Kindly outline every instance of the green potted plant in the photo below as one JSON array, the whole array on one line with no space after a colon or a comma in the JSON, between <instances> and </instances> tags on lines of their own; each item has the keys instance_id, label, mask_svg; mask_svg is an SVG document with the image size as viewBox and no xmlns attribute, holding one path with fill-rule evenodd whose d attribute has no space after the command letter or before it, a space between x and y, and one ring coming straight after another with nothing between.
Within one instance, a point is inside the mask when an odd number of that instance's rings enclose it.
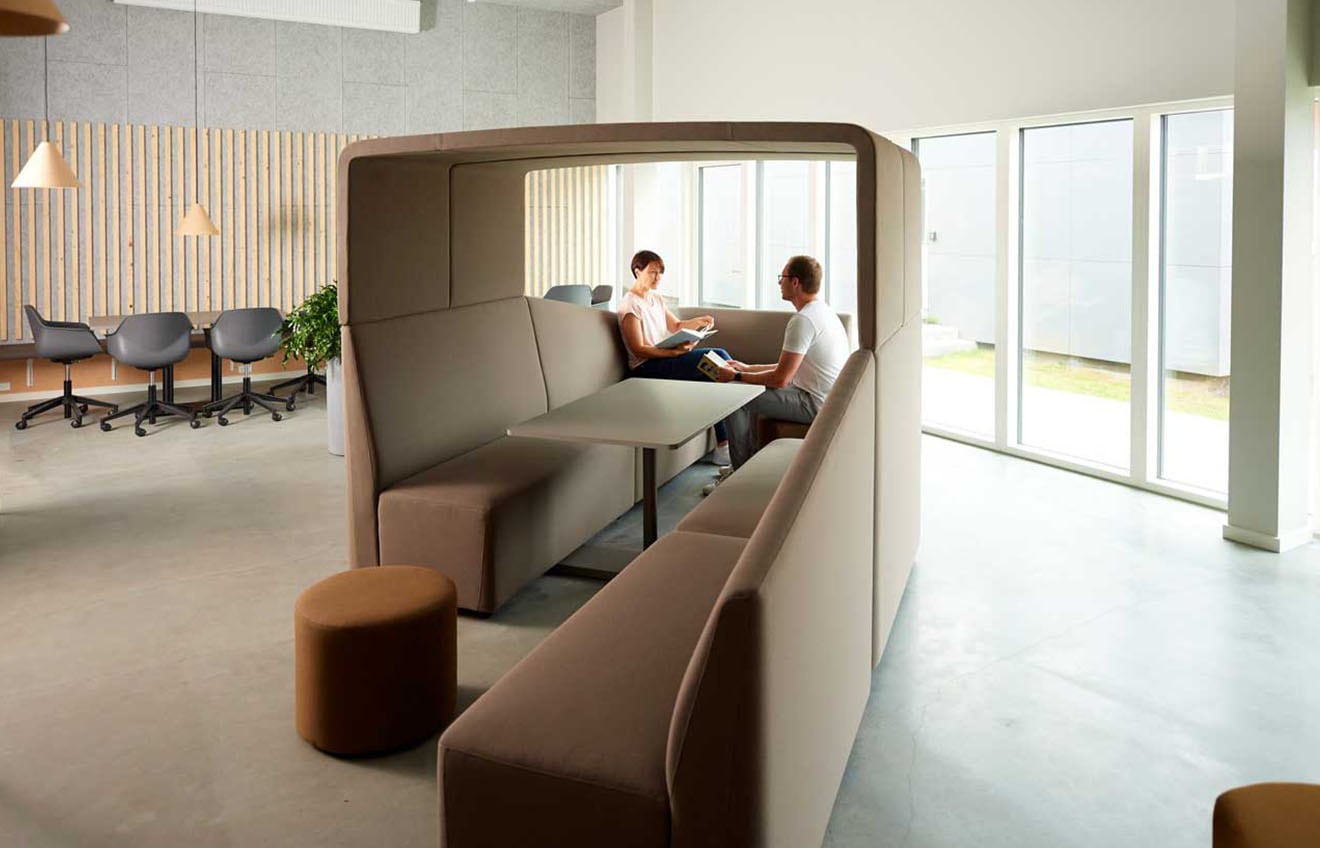
<instances>
[{"instance_id":1,"label":"green potted plant","mask_svg":"<svg viewBox=\"0 0 1320 848\"><path fill-rule=\"evenodd\" d=\"M311 370L324 366L327 398L328 449L332 454L343 455L343 407L342 376L340 364L341 336L338 315L337 285L332 282L317 290L286 316L282 330L283 363L287 363L290 358L301 358Z\"/></svg>"}]
</instances>

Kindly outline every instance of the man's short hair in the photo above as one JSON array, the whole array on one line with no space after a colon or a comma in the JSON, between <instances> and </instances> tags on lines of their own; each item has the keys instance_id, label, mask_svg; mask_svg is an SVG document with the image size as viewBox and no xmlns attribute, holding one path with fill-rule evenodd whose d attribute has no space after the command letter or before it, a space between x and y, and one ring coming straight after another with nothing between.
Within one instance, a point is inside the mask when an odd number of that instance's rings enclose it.
<instances>
[{"instance_id":1,"label":"man's short hair","mask_svg":"<svg viewBox=\"0 0 1320 848\"><path fill-rule=\"evenodd\" d=\"M639 272L647 267L653 262L659 262L662 274L665 269L663 259L656 253L649 250L640 250L632 258L630 266L634 278L636 278Z\"/></svg>"},{"instance_id":2,"label":"man's short hair","mask_svg":"<svg viewBox=\"0 0 1320 848\"><path fill-rule=\"evenodd\" d=\"M822 279L822 269L820 264L815 258L805 255L796 255L789 259L785 267L785 275L789 277L796 277L799 281L803 292L810 294L815 294L819 292Z\"/></svg>"}]
</instances>

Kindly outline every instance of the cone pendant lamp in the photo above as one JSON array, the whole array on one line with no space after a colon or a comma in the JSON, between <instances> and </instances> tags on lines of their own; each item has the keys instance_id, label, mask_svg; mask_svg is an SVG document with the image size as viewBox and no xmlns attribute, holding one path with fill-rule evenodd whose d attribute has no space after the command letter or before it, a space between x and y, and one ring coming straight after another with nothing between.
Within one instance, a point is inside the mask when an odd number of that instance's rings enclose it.
<instances>
[{"instance_id":1,"label":"cone pendant lamp","mask_svg":"<svg viewBox=\"0 0 1320 848\"><path fill-rule=\"evenodd\" d=\"M211 236L218 235L219 231L212 221L204 206L194 201L176 231L179 235L194 236Z\"/></svg>"},{"instance_id":2,"label":"cone pendant lamp","mask_svg":"<svg viewBox=\"0 0 1320 848\"><path fill-rule=\"evenodd\" d=\"M215 236L219 234L219 230L213 222L206 209L197 199L197 184L200 172L198 168L197 151L194 144L193 155L194 189L194 200L176 230L177 234L183 236ZM199 101L199 81L196 69L197 49L197 31L198 27L196 1L193 4L194 20L194 126L201 132Z\"/></svg>"},{"instance_id":3,"label":"cone pendant lamp","mask_svg":"<svg viewBox=\"0 0 1320 848\"><path fill-rule=\"evenodd\" d=\"M58 148L51 141L43 141L36 148L12 184L12 188L78 188L79 184L75 174L63 158Z\"/></svg>"},{"instance_id":4,"label":"cone pendant lamp","mask_svg":"<svg viewBox=\"0 0 1320 848\"><path fill-rule=\"evenodd\" d=\"M69 30L69 26L53 0L0 0L0 36L41 36L61 34Z\"/></svg>"},{"instance_id":5,"label":"cone pendant lamp","mask_svg":"<svg viewBox=\"0 0 1320 848\"><path fill-rule=\"evenodd\" d=\"M75 174L64 159L58 147L49 141L48 137L36 147L26 163L10 186L14 188L36 188L49 189L78 188L79 184ZM47 38L43 38L43 68L45 92L45 115L47 128L49 124L49 80L47 54ZM7 0L0 0L0 8L15 5Z\"/></svg>"}]
</instances>

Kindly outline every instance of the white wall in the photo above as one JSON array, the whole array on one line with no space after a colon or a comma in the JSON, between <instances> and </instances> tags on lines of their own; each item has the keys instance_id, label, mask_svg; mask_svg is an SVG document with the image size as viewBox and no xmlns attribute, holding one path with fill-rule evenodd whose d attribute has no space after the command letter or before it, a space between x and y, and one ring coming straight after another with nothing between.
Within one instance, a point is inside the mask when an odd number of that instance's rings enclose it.
<instances>
[{"instance_id":1,"label":"white wall","mask_svg":"<svg viewBox=\"0 0 1320 848\"><path fill-rule=\"evenodd\" d=\"M664 0L652 9L651 119L810 119L858 122L881 132L1232 94L1233 87L1234 0L1005 0L993 3L982 0L817 0ZM632 120L601 95L601 84L620 71L606 42L612 33L598 29L598 121ZM634 0L625 0L624 7L608 14L644 16Z\"/></svg>"}]
</instances>

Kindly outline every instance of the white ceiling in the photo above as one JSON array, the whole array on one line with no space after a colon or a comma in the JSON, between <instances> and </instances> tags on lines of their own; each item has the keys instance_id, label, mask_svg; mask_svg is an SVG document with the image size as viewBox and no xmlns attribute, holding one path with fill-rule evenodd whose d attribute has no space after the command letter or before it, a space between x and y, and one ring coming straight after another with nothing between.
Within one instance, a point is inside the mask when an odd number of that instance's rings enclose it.
<instances>
[{"instance_id":1,"label":"white ceiling","mask_svg":"<svg viewBox=\"0 0 1320 848\"><path fill-rule=\"evenodd\" d=\"M475 2L494 2L498 5L509 5L522 7L543 9L580 14L587 14L596 15L622 5L624 0L475 0Z\"/></svg>"}]
</instances>

